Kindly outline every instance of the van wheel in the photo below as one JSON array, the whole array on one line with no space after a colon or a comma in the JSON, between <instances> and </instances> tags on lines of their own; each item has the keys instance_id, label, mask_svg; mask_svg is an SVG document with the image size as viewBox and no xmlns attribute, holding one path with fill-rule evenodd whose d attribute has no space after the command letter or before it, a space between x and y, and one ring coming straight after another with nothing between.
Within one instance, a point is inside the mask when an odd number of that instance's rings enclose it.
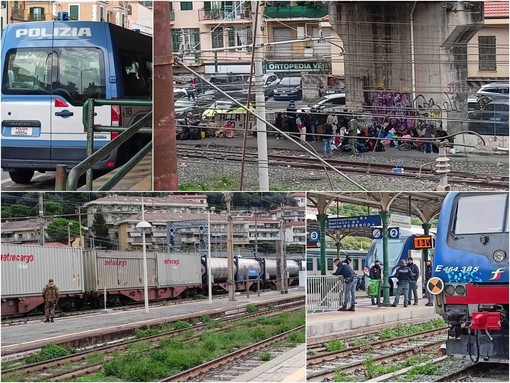
<instances>
[{"instance_id":1,"label":"van wheel","mask_svg":"<svg viewBox=\"0 0 510 383\"><path fill-rule=\"evenodd\" d=\"M15 170L9 171L9 174L12 181L19 184L29 184L33 176L35 171L30 169L17 169Z\"/></svg>"}]
</instances>

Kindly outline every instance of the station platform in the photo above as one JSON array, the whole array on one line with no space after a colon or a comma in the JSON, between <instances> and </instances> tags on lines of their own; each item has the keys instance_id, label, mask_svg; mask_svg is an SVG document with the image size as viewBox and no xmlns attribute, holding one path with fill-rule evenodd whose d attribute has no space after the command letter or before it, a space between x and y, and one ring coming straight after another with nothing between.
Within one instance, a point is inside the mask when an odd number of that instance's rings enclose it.
<instances>
[{"instance_id":1,"label":"station platform","mask_svg":"<svg viewBox=\"0 0 510 383\"><path fill-rule=\"evenodd\" d=\"M152 154L150 153L143 158L134 168L113 187L113 190L120 191L149 191L153 190L152 177ZM97 190L115 175L119 171L119 167L106 174L93 180L93 190ZM78 191L86 191L86 187L82 186Z\"/></svg>"},{"instance_id":2,"label":"station platform","mask_svg":"<svg viewBox=\"0 0 510 383\"><path fill-rule=\"evenodd\" d=\"M49 343L62 343L71 339L97 335L98 339L103 332L120 331L139 326L143 324L148 326L210 314L212 312L230 314L246 311L247 304L268 303L275 302L281 298L298 297L305 297L305 292L296 288L288 289L288 294L282 294L278 291L264 292L259 296L251 291L249 297L244 294L236 294L235 301L230 302L227 295L213 298L212 304L207 300L153 307L149 307L149 313L145 313L144 308L131 309L126 311L109 309L103 312L67 317L56 317L54 323L48 323L37 321L8 326L1 326L1 352L2 360L8 360L10 356L40 348ZM285 381L292 382L305 381L305 345L303 344L276 358L266 363L250 376L244 377L242 381Z\"/></svg>"},{"instance_id":3,"label":"station platform","mask_svg":"<svg viewBox=\"0 0 510 383\"><path fill-rule=\"evenodd\" d=\"M362 298L358 297L355 312L345 311L328 311L312 313L307 313L307 339L309 343L316 343L337 338L339 334L349 331L359 329L364 329L379 325L390 324L405 323L411 320L430 320L441 317L435 311L434 306L425 306L427 299L420 299L418 305L411 304L407 307L403 307L402 296L398 307L379 307L371 305L371 301L369 297ZM392 296L389 302L393 303L394 298Z\"/></svg>"}]
</instances>

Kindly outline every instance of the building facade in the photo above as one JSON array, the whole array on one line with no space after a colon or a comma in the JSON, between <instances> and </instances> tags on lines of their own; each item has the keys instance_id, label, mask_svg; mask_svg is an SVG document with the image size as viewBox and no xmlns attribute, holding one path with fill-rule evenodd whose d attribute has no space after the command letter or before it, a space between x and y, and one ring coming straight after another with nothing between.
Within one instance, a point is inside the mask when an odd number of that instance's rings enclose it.
<instances>
[{"instance_id":1,"label":"building facade","mask_svg":"<svg viewBox=\"0 0 510 383\"><path fill-rule=\"evenodd\" d=\"M2 31L8 23L20 23L32 21L51 21L57 19L61 12L66 12L70 20L93 21L103 21L115 24L130 29L136 29L145 34L152 35L153 27L152 6L152 2L136 1L103 1L80 2L60 1L2 1Z\"/></svg>"},{"instance_id":2,"label":"building facade","mask_svg":"<svg viewBox=\"0 0 510 383\"><path fill-rule=\"evenodd\" d=\"M468 85L474 93L481 85L495 81L509 81L509 3L500 1L486 1L484 4L484 23L468 44Z\"/></svg>"}]
</instances>

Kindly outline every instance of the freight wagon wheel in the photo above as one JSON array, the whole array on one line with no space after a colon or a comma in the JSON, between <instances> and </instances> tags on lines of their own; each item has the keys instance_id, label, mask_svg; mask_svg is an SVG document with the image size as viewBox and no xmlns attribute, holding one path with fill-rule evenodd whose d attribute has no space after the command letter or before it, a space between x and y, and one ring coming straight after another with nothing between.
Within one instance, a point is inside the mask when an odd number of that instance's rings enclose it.
<instances>
[{"instance_id":1,"label":"freight wagon wheel","mask_svg":"<svg viewBox=\"0 0 510 383\"><path fill-rule=\"evenodd\" d=\"M13 170L9 171L9 175L12 181L19 184L29 184L33 176L35 171L30 169L15 169L17 170Z\"/></svg>"}]
</instances>

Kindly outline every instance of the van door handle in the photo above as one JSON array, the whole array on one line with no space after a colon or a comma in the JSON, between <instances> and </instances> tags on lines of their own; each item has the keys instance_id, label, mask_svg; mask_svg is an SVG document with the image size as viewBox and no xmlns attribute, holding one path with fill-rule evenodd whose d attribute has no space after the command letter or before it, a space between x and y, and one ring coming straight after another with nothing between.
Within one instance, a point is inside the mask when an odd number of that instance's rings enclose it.
<instances>
[{"instance_id":1,"label":"van door handle","mask_svg":"<svg viewBox=\"0 0 510 383\"><path fill-rule=\"evenodd\" d=\"M64 110L60 112L55 112L55 115L58 116L65 117L63 118L69 117L74 115L74 113L67 110Z\"/></svg>"}]
</instances>

